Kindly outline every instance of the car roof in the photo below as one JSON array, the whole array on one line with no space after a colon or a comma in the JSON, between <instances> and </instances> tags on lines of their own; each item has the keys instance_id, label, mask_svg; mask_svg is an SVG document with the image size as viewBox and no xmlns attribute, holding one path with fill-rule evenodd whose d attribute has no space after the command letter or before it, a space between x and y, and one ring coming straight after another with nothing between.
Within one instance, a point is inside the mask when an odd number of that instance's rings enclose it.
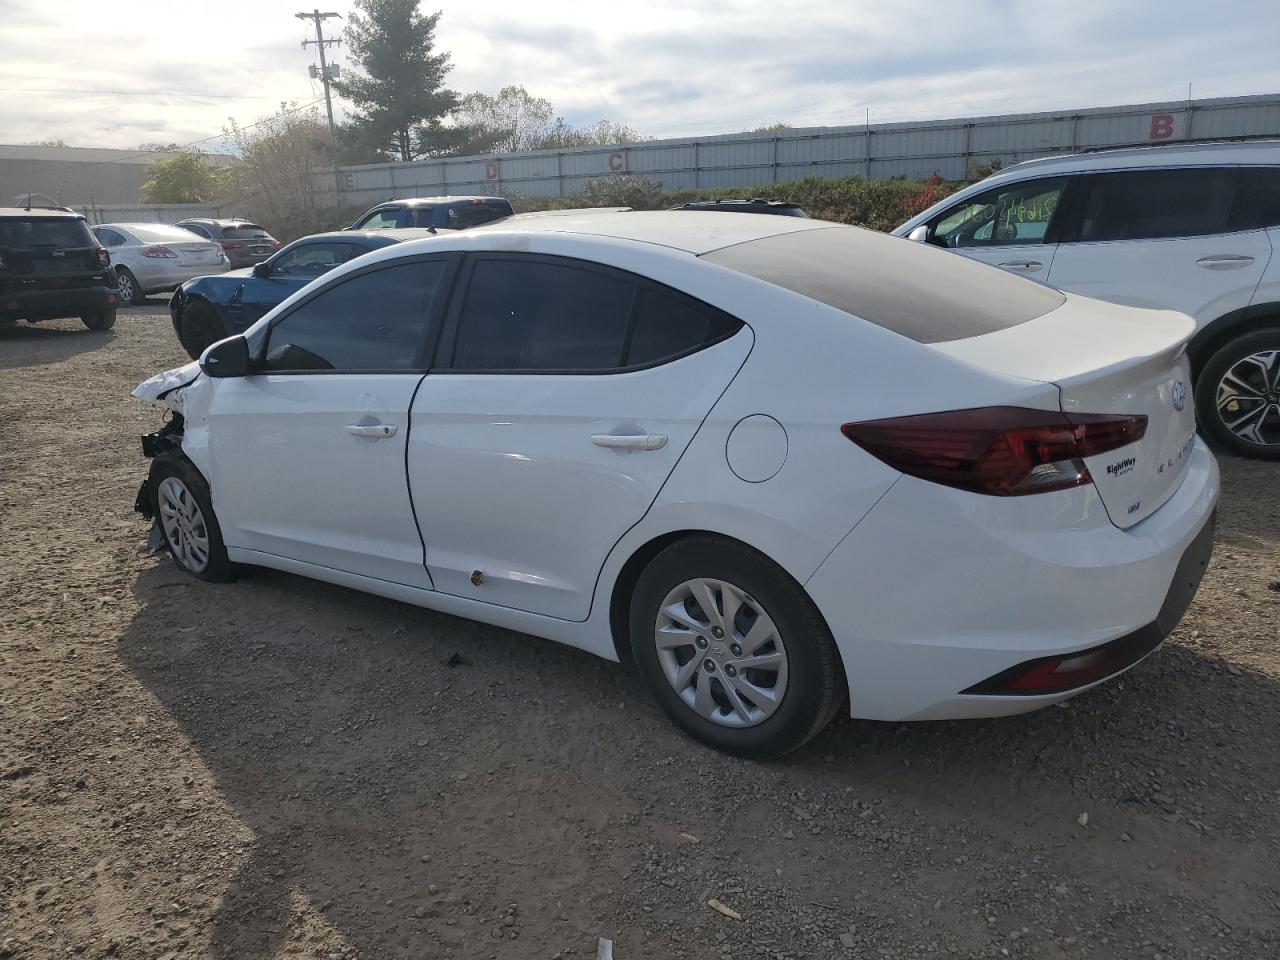
<instances>
[{"instance_id":1,"label":"car roof","mask_svg":"<svg viewBox=\"0 0 1280 960\"><path fill-rule=\"evenodd\" d=\"M790 217L764 217L756 214L727 212L713 217L692 217L681 211L653 211L649 212L592 213L523 219L511 218L469 229L465 233L472 236L505 233L516 234L550 232L596 236L654 244L699 255L739 243L806 230L827 229L839 226L825 221Z\"/></svg>"},{"instance_id":2,"label":"car roof","mask_svg":"<svg viewBox=\"0 0 1280 960\"><path fill-rule=\"evenodd\" d=\"M362 230L339 230L309 235L298 239L295 243L303 241L333 241L350 242L353 237L368 239L383 239L394 242L428 238L438 234L426 228L396 228L392 229Z\"/></svg>"},{"instance_id":3,"label":"car roof","mask_svg":"<svg viewBox=\"0 0 1280 960\"><path fill-rule=\"evenodd\" d=\"M0 217L40 217L86 219L84 215L71 210L34 206L30 208L16 207L0 207Z\"/></svg>"},{"instance_id":4,"label":"car roof","mask_svg":"<svg viewBox=\"0 0 1280 960\"><path fill-rule=\"evenodd\" d=\"M494 196L466 195L444 195L440 196L407 198L390 200L376 205L370 210L391 208L401 206L421 206L457 202L488 201L505 201L506 198Z\"/></svg>"},{"instance_id":5,"label":"car roof","mask_svg":"<svg viewBox=\"0 0 1280 960\"><path fill-rule=\"evenodd\" d=\"M1029 173L1044 174L1107 169L1206 165L1213 164L1265 164L1280 165L1280 139L1230 142L1179 143L1097 150L1073 154L1066 154L1020 162L1001 170L986 180L994 183L1009 177L1024 176Z\"/></svg>"}]
</instances>

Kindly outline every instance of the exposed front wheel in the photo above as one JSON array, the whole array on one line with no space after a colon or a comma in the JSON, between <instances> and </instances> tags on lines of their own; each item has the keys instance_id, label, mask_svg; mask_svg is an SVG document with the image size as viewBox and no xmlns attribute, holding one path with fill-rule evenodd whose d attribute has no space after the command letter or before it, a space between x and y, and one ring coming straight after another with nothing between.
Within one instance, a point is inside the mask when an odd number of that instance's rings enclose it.
<instances>
[{"instance_id":1,"label":"exposed front wheel","mask_svg":"<svg viewBox=\"0 0 1280 960\"><path fill-rule=\"evenodd\" d=\"M179 337L181 344L191 358L198 360L208 346L228 336L222 323L214 309L207 304L197 300L188 303L182 312L179 324Z\"/></svg>"},{"instance_id":2,"label":"exposed front wheel","mask_svg":"<svg viewBox=\"0 0 1280 960\"><path fill-rule=\"evenodd\" d=\"M1211 356L1199 375L1196 387L1197 413L1201 428L1207 437L1221 448L1241 456L1274 460L1280 459L1280 327L1271 327L1246 334L1228 342Z\"/></svg>"},{"instance_id":3,"label":"exposed front wheel","mask_svg":"<svg viewBox=\"0 0 1280 960\"><path fill-rule=\"evenodd\" d=\"M223 582L234 579L234 568L228 559L205 480L186 458L175 455L162 455L154 461L150 476L154 513L163 534L165 543L179 568L192 575L205 580Z\"/></svg>"},{"instance_id":4,"label":"exposed front wheel","mask_svg":"<svg viewBox=\"0 0 1280 960\"><path fill-rule=\"evenodd\" d=\"M843 701L844 680L831 635L820 613L798 583L774 563L741 543L711 535L684 539L661 552L641 574L632 598L630 621L632 651L640 671L656 698L675 722L699 740L724 751L751 758L774 757L798 748L825 727Z\"/></svg>"}]
</instances>

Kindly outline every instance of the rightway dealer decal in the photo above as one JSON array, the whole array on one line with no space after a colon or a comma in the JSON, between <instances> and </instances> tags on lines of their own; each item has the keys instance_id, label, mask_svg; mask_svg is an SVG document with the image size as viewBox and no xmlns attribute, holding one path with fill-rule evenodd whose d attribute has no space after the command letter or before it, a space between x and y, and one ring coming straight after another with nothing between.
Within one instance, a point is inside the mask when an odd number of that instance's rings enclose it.
<instances>
[{"instance_id":1,"label":"rightway dealer decal","mask_svg":"<svg viewBox=\"0 0 1280 960\"><path fill-rule=\"evenodd\" d=\"M1123 475L1130 471L1134 468L1136 461L1135 457L1130 457L1116 463L1107 466L1106 471L1108 475L1118 477Z\"/></svg>"}]
</instances>

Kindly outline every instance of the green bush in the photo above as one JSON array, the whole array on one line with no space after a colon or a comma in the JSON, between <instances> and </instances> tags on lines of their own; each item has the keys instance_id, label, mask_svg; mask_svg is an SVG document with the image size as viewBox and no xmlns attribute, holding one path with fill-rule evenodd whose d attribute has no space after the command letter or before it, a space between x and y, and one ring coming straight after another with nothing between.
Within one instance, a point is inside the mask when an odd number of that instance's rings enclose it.
<instances>
[{"instance_id":1,"label":"green bush","mask_svg":"<svg viewBox=\"0 0 1280 960\"><path fill-rule=\"evenodd\" d=\"M752 187L662 191L656 180L632 174L598 178L587 182L587 188L579 194L556 198L511 196L513 204L519 212L598 206L632 206L638 209L667 209L687 202L748 197L760 197L798 203L814 218L888 231L959 188L963 184L943 182L936 176L924 181L852 177L827 179L813 178Z\"/></svg>"}]
</instances>

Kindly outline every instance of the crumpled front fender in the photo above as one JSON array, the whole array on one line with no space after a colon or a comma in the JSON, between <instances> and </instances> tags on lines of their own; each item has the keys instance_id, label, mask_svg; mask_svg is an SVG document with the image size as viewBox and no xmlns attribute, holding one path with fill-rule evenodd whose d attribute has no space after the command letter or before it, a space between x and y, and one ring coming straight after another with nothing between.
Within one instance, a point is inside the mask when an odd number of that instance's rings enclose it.
<instances>
[{"instance_id":1,"label":"crumpled front fender","mask_svg":"<svg viewBox=\"0 0 1280 960\"><path fill-rule=\"evenodd\" d=\"M198 362L192 361L186 365L163 372L140 383L131 394L135 398L180 413L183 407L181 389L190 385L203 375Z\"/></svg>"}]
</instances>

